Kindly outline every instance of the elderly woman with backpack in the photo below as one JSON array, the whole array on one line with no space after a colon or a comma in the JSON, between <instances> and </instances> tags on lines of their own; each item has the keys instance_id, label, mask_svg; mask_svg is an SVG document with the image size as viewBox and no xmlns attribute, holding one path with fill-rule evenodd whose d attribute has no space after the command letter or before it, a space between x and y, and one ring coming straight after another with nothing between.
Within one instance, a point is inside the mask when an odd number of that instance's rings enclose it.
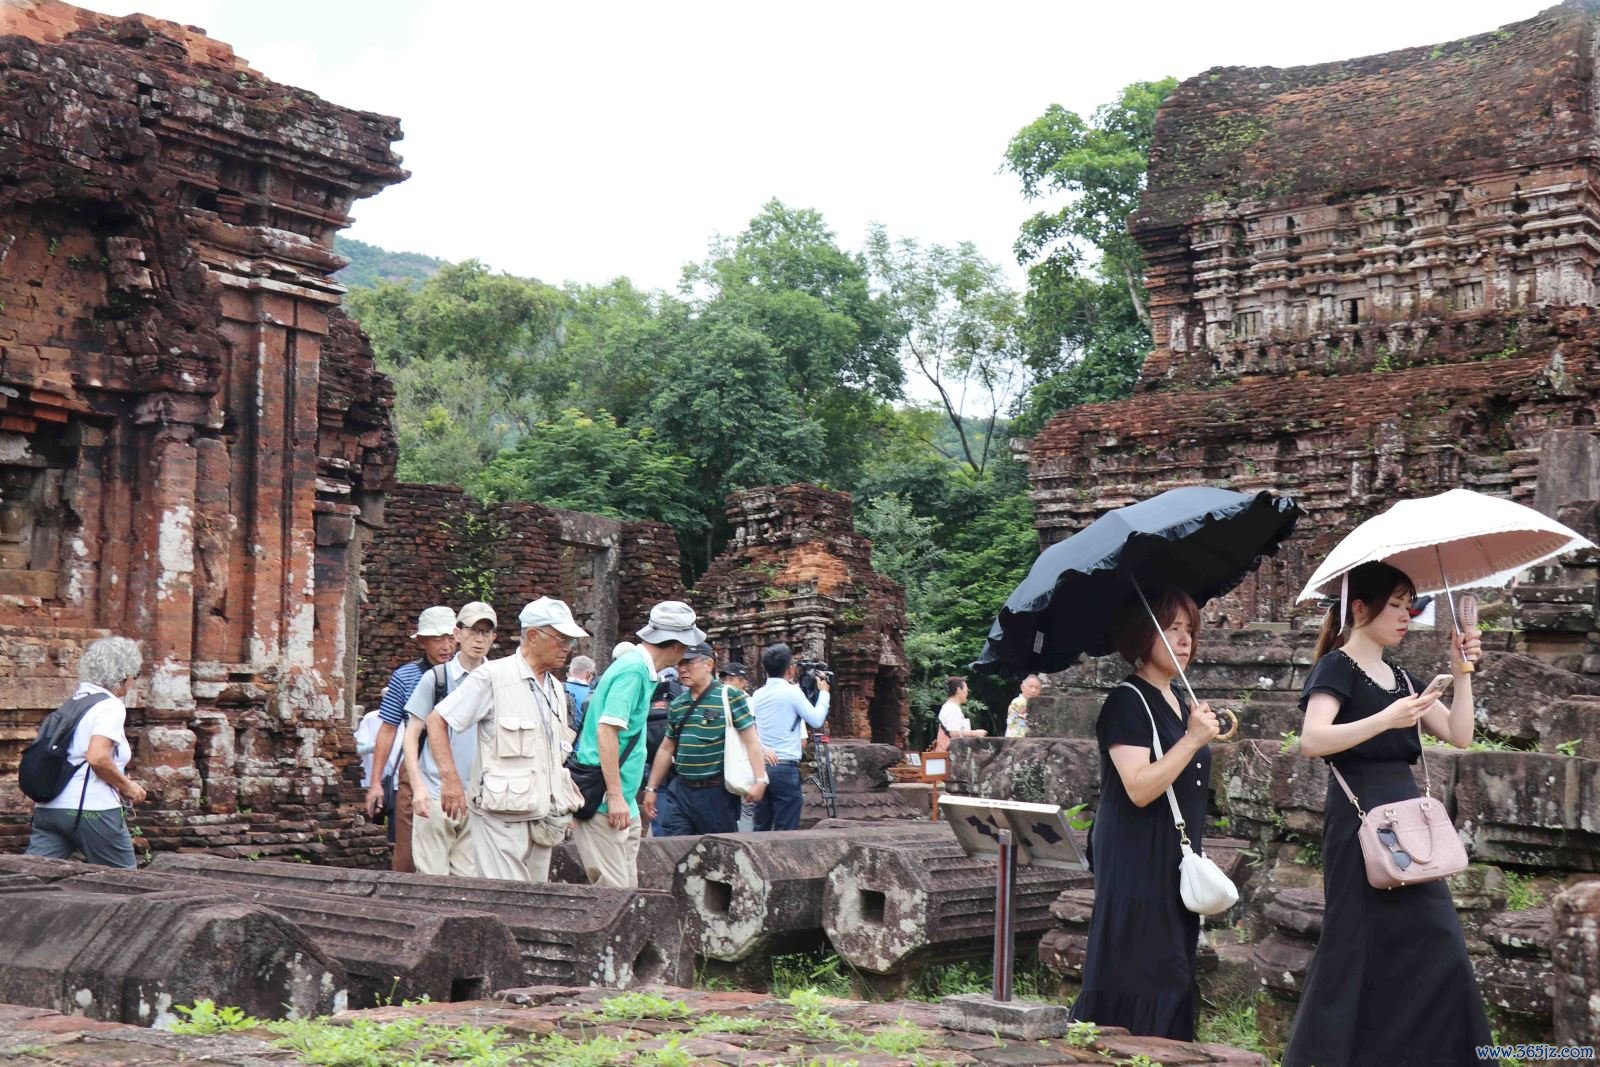
<instances>
[{"instance_id":1,"label":"elderly woman with backpack","mask_svg":"<svg viewBox=\"0 0 1600 1067\"><path fill-rule=\"evenodd\" d=\"M47 717L36 740L24 754L19 775L24 792L36 801L26 854L61 859L71 858L75 850L89 863L130 869L136 865L130 832L122 813L124 801L134 805L145 799L145 789L124 774L132 753L125 732L126 708L122 699L143 665L137 643L125 637L107 637L92 642L77 665L80 682L72 698Z\"/></svg>"}]
</instances>

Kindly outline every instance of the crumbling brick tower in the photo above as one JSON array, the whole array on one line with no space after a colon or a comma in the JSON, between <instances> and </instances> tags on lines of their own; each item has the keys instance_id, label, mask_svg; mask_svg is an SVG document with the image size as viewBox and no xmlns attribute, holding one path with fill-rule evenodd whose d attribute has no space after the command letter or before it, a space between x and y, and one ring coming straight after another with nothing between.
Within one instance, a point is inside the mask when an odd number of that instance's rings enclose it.
<instances>
[{"instance_id":1,"label":"crumbling brick tower","mask_svg":"<svg viewBox=\"0 0 1600 1067\"><path fill-rule=\"evenodd\" d=\"M109 632L138 638L149 665L130 716L139 776L157 800L138 820L155 846L224 845L350 855L364 831L338 818L342 765L351 764L347 720L353 689L357 521L371 521L392 474L391 391L359 334L341 314L331 242L353 202L405 177L389 145L400 136L396 120L335 107L306 92L271 83L203 32L140 16L109 18L49 0L0 0L0 803L0 851L21 845L28 813L9 768L45 712L67 696L83 644Z\"/></svg>"},{"instance_id":2,"label":"crumbling brick tower","mask_svg":"<svg viewBox=\"0 0 1600 1067\"><path fill-rule=\"evenodd\" d=\"M1145 255L1155 344L1133 399L1072 409L1050 422L1027 447L1038 527L1044 542L1058 541L1108 509L1177 485L1213 483L1240 489L1275 488L1293 493L1309 512L1297 538L1234 595L1211 607L1213 621L1283 620L1314 564L1349 528L1396 500L1460 485L1532 503L1549 434L1592 433L1600 388L1600 324L1594 312L1600 255L1596 57L1598 4L1583 0L1475 38L1308 68L1214 69L1180 84L1158 115L1146 195L1131 225Z\"/></svg>"},{"instance_id":3,"label":"crumbling brick tower","mask_svg":"<svg viewBox=\"0 0 1600 1067\"><path fill-rule=\"evenodd\" d=\"M767 644L789 643L797 658L826 660L835 670L829 728L834 737L906 746L909 672L904 652L905 596L901 586L871 570L871 542L854 530L850 496L808 484L749 489L729 496L727 514L735 534L690 595L720 661L742 661L750 670L754 687L763 683L759 654Z\"/></svg>"}]
</instances>

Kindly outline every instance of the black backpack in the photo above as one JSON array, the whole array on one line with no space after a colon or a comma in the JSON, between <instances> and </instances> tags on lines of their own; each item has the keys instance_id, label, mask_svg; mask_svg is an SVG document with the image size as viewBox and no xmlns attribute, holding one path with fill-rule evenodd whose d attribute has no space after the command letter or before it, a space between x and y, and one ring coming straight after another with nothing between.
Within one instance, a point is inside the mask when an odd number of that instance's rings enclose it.
<instances>
[{"instance_id":1,"label":"black backpack","mask_svg":"<svg viewBox=\"0 0 1600 1067\"><path fill-rule=\"evenodd\" d=\"M41 725L38 736L23 752L19 766L18 779L22 792L31 799L41 803L51 801L61 794L83 763L73 764L68 760L68 752L76 729L87 712L108 695L102 692L73 697L49 714ZM86 773L84 786L86 791L89 777Z\"/></svg>"}]
</instances>

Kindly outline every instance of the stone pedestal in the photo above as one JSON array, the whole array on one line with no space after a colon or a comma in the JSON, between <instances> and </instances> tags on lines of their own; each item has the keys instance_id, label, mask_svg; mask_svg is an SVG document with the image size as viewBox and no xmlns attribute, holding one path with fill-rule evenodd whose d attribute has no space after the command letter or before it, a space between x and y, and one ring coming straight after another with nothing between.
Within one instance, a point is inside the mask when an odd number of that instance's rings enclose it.
<instances>
[{"instance_id":1,"label":"stone pedestal","mask_svg":"<svg viewBox=\"0 0 1600 1067\"><path fill-rule=\"evenodd\" d=\"M996 1035L1011 1039L1031 1041L1060 1037L1067 1033L1070 1020L1070 1009L1059 1004L1024 1001L997 1001L985 994L963 994L943 998L939 1014L940 1025L953 1030Z\"/></svg>"}]
</instances>

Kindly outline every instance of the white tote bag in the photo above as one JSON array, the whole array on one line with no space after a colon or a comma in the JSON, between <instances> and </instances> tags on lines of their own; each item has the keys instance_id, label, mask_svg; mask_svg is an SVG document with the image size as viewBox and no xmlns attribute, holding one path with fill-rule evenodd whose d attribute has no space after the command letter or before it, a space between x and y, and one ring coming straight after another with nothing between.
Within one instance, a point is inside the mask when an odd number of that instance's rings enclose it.
<instances>
[{"instance_id":1,"label":"white tote bag","mask_svg":"<svg viewBox=\"0 0 1600 1067\"><path fill-rule=\"evenodd\" d=\"M733 724L728 686L724 685L722 691L722 699L725 715L724 760L723 776L725 789L731 794L742 797L746 796L754 789L755 775L751 767L742 737Z\"/></svg>"},{"instance_id":2,"label":"white tote bag","mask_svg":"<svg viewBox=\"0 0 1600 1067\"><path fill-rule=\"evenodd\" d=\"M1186 909L1203 916L1215 915L1227 910L1239 901L1238 889L1210 858L1193 852L1186 831L1186 825L1170 784L1165 791L1180 840L1181 853L1180 868L1180 894ZM1152 725L1152 742L1157 761L1164 755L1159 739L1159 732L1149 704L1140 689L1125 681L1122 686L1133 690L1144 705Z\"/></svg>"}]
</instances>

